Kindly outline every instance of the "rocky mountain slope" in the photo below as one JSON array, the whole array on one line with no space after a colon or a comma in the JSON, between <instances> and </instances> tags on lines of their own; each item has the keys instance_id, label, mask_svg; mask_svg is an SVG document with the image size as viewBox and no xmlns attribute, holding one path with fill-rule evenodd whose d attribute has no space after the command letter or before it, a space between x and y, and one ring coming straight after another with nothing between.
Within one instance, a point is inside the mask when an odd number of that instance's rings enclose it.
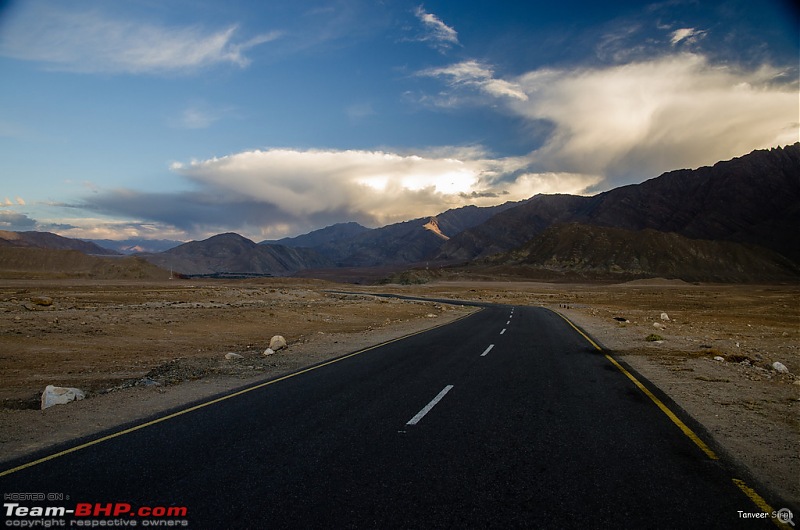
<instances>
[{"instance_id":1,"label":"rocky mountain slope","mask_svg":"<svg viewBox=\"0 0 800 530\"><path fill-rule=\"evenodd\" d=\"M436 216L416 219L369 230L353 237L329 242L313 248L341 267L366 267L416 263L432 259L444 242L469 228L477 226L499 213L515 206L520 203L509 202L498 206L482 208L471 206L448 210Z\"/></svg>"},{"instance_id":2,"label":"rocky mountain slope","mask_svg":"<svg viewBox=\"0 0 800 530\"><path fill-rule=\"evenodd\" d=\"M267 240L260 242L260 244L281 245L294 248L302 247L309 248L314 248L352 238L371 230L355 222L335 224L300 236L285 238L278 240Z\"/></svg>"},{"instance_id":3,"label":"rocky mountain slope","mask_svg":"<svg viewBox=\"0 0 800 530\"><path fill-rule=\"evenodd\" d=\"M441 260L466 260L510 250L527 242L555 223L579 222L583 224L637 230L648 229L679 234L692 239L719 240L756 244L784 255L800 264L800 234L796 228L800 225L800 143L782 148L756 151L739 158L694 170L682 170L669 172L641 184L622 187L591 197L581 197L558 195L540 195L523 204L499 214L480 225L465 231L443 244L437 258Z\"/></svg>"},{"instance_id":4,"label":"rocky mountain slope","mask_svg":"<svg viewBox=\"0 0 800 530\"><path fill-rule=\"evenodd\" d=\"M586 278L641 277L679 278L686 281L740 282L797 280L800 276L800 266L778 253L756 246L725 241L713 241L688 238L674 233L657 231L652 229L632 230L569 223L552 225L531 241L511 252L494 255L479 261L476 265L512 267L516 266L526 268L529 274L534 271Z\"/></svg>"}]
</instances>

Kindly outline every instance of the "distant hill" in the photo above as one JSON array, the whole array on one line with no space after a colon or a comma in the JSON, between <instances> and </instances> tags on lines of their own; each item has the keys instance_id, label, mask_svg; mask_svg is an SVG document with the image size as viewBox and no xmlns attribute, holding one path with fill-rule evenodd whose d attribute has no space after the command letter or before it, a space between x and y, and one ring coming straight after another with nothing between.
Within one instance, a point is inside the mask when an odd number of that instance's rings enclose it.
<instances>
[{"instance_id":1,"label":"distant hill","mask_svg":"<svg viewBox=\"0 0 800 530\"><path fill-rule=\"evenodd\" d=\"M92 255L119 255L118 252L102 247L93 243L75 239L63 237L49 232L38 232L34 231L20 232L0 231L0 246L21 247L27 247L58 250L75 250Z\"/></svg>"},{"instance_id":2,"label":"distant hill","mask_svg":"<svg viewBox=\"0 0 800 530\"><path fill-rule=\"evenodd\" d=\"M134 239L116 240L109 240L105 239L101 240L84 239L84 241L90 242L104 248L109 249L122 254L149 253L161 252L180 245L184 242L180 241L159 239L154 239L132 238Z\"/></svg>"},{"instance_id":3,"label":"distant hill","mask_svg":"<svg viewBox=\"0 0 800 530\"><path fill-rule=\"evenodd\" d=\"M370 230L370 229L354 222L335 224L303 235L277 240L265 240L258 244L264 244L281 245L294 248L301 247L314 248L352 238Z\"/></svg>"},{"instance_id":4,"label":"distant hill","mask_svg":"<svg viewBox=\"0 0 800 530\"><path fill-rule=\"evenodd\" d=\"M597 279L649 277L677 278L687 281L739 282L800 280L800 266L780 254L756 246L724 241L692 239L676 234L647 229L636 231L571 223L553 225L529 242L512 252L494 255L475 262L475 266L509 267L514 266L526 268L528 276L537 270L548 277L555 273L571 276Z\"/></svg>"},{"instance_id":5,"label":"distant hill","mask_svg":"<svg viewBox=\"0 0 800 530\"><path fill-rule=\"evenodd\" d=\"M444 242L469 228L479 225L499 213L515 206L520 203L511 202L492 207L483 207L469 206L449 210L433 217L425 217L389 225L364 232L354 237L326 243L313 248L341 267L370 267L416 263L433 259Z\"/></svg>"},{"instance_id":6,"label":"distant hill","mask_svg":"<svg viewBox=\"0 0 800 530\"><path fill-rule=\"evenodd\" d=\"M439 260L466 260L512 250L537 236L552 224L576 222L583 224L637 230L648 229L679 234L692 239L719 240L755 244L781 254L800 264L800 166L800 142L788 147L756 151L739 158L694 170L672 171L640 184L622 187L591 197L580 197L565 195L539 195L527 202L497 215L480 225L465 231L443 244L437 256Z\"/></svg>"},{"instance_id":7,"label":"distant hill","mask_svg":"<svg viewBox=\"0 0 800 530\"><path fill-rule=\"evenodd\" d=\"M89 255L76 250L56 250L43 248L14 246L0 246L0 278L11 279L41 279L80 278L104 280L117 279L168 280L169 272L136 257L106 257Z\"/></svg>"},{"instance_id":8,"label":"distant hill","mask_svg":"<svg viewBox=\"0 0 800 530\"><path fill-rule=\"evenodd\" d=\"M235 233L227 233L214 236L206 240L189 242L161 253L140 255L146 260L163 268L167 268L188 275L220 273L245 273L284 276L303 269L331 267L332 263L311 249L285 247L281 245L260 245Z\"/></svg>"}]
</instances>

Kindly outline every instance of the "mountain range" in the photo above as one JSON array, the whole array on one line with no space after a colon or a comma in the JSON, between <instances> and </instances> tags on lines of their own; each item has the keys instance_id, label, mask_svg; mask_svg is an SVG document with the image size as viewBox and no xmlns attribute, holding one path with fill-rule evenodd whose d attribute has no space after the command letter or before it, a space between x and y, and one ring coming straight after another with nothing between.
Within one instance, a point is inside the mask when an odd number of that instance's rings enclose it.
<instances>
[{"instance_id":1,"label":"mountain range","mask_svg":"<svg viewBox=\"0 0 800 530\"><path fill-rule=\"evenodd\" d=\"M17 232L6 231L0 230L0 247L43 248L57 250L75 250L90 255L117 255L120 253L92 242L63 237L49 232L39 232L35 231Z\"/></svg>"},{"instance_id":2,"label":"mountain range","mask_svg":"<svg viewBox=\"0 0 800 530\"><path fill-rule=\"evenodd\" d=\"M472 206L449 210L438 215L371 229L352 222L330 226L298 237L256 243L237 234L221 234L202 241L189 242L164 251L138 254L153 264L186 274L239 273L275 275L312 274L314 269L374 268L405 269L416 267L465 266L467 271L478 268L546 277L561 275L600 278L659 276L701 281L800 280L800 143L756 152L708 167L672 171L639 184L624 186L594 196L538 195L525 201L484 208ZM34 246L66 248L66 239L53 234L0 232L0 245ZM81 251L100 255L98 244Z\"/></svg>"},{"instance_id":3,"label":"mountain range","mask_svg":"<svg viewBox=\"0 0 800 530\"><path fill-rule=\"evenodd\" d=\"M525 204L496 216L481 225L460 234L443 245L436 259L470 259L510 250L528 242L553 224L574 222L588 225L636 230L648 229L676 233L691 239L718 240L753 244L773 250L796 262L800 262L800 234L797 229L800 224L800 142L791 146L753 152L748 155L694 170L673 171L639 184L621 187L590 197L562 195L538 195Z\"/></svg>"}]
</instances>

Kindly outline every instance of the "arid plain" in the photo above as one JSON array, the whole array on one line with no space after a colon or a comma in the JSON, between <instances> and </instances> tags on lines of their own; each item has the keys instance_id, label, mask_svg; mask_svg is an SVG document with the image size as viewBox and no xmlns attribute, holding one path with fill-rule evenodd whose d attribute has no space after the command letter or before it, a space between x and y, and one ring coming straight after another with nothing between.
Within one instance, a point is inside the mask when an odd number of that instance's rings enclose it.
<instances>
[{"instance_id":1,"label":"arid plain","mask_svg":"<svg viewBox=\"0 0 800 530\"><path fill-rule=\"evenodd\" d=\"M771 285L691 284L679 281L644 280L618 284L581 284L481 281L441 281L415 286L388 285L364 287L301 279L128 281L66 280L6 280L0 288L0 371L2 375L0 422L0 460L7 460L60 442L102 431L255 381L270 378L359 349L465 316L476 309L448 304L380 298L369 295L378 292L427 297L546 307L558 311L586 330L601 345L663 391L706 429L729 456L749 469L756 479L790 502L800 501L800 285ZM85 400L38 411L39 396L47 384L82 388L89 395ZM267 357L263 353L273 335L284 335L289 347ZM787 367L788 374L775 370L775 361ZM230 352L242 355L242 359L225 359Z\"/></svg>"}]
</instances>

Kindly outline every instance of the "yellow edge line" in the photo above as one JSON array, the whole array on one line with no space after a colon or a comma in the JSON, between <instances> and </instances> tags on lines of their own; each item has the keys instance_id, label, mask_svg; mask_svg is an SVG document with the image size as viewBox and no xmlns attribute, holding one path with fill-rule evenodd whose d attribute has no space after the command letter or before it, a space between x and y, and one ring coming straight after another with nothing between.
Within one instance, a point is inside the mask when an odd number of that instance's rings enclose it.
<instances>
[{"instance_id":1,"label":"yellow edge line","mask_svg":"<svg viewBox=\"0 0 800 530\"><path fill-rule=\"evenodd\" d=\"M680 429L688 437L712 460L718 460L717 455L657 397L612 357L604 352L605 357L657 405ZM771 514L775 511L756 491L749 487L741 479L732 479L734 483L762 512ZM594 341L562 314L554 311L593 346L596 350L603 352L602 348ZM788 524L784 523L773 516L772 521L778 527L783 529L790 528Z\"/></svg>"},{"instance_id":2,"label":"yellow edge line","mask_svg":"<svg viewBox=\"0 0 800 530\"><path fill-rule=\"evenodd\" d=\"M693 431L683 422L657 397L632 374L608 354L603 352L601 347L574 324L565 316L560 313L553 311L563 319L576 331L583 337L597 350L604 353L606 358L619 370L637 386L644 394L648 396L663 413L692 441L712 460L719 459L715 452L704 443L697 434Z\"/></svg>"},{"instance_id":3,"label":"yellow edge line","mask_svg":"<svg viewBox=\"0 0 800 530\"><path fill-rule=\"evenodd\" d=\"M1 472L0 477L8 475L101 443L142 429L177 417L185 414L238 396L312 371L396 342L454 323L478 313L474 312L460 317L450 322L444 323L377 344L317 365L303 369L257 385L178 411L168 415L100 438L47 456Z\"/></svg>"},{"instance_id":4,"label":"yellow edge line","mask_svg":"<svg viewBox=\"0 0 800 530\"><path fill-rule=\"evenodd\" d=\"M751 500L762 512L770 514L774 513L775 511L756 491L746 485L745 482L739 479L732 479L733 483L746 495L751 499ZM775 517L770 518L776 526L780 528L789 528L788 524L784 523Z\"/></svg>"}]
</instances>

